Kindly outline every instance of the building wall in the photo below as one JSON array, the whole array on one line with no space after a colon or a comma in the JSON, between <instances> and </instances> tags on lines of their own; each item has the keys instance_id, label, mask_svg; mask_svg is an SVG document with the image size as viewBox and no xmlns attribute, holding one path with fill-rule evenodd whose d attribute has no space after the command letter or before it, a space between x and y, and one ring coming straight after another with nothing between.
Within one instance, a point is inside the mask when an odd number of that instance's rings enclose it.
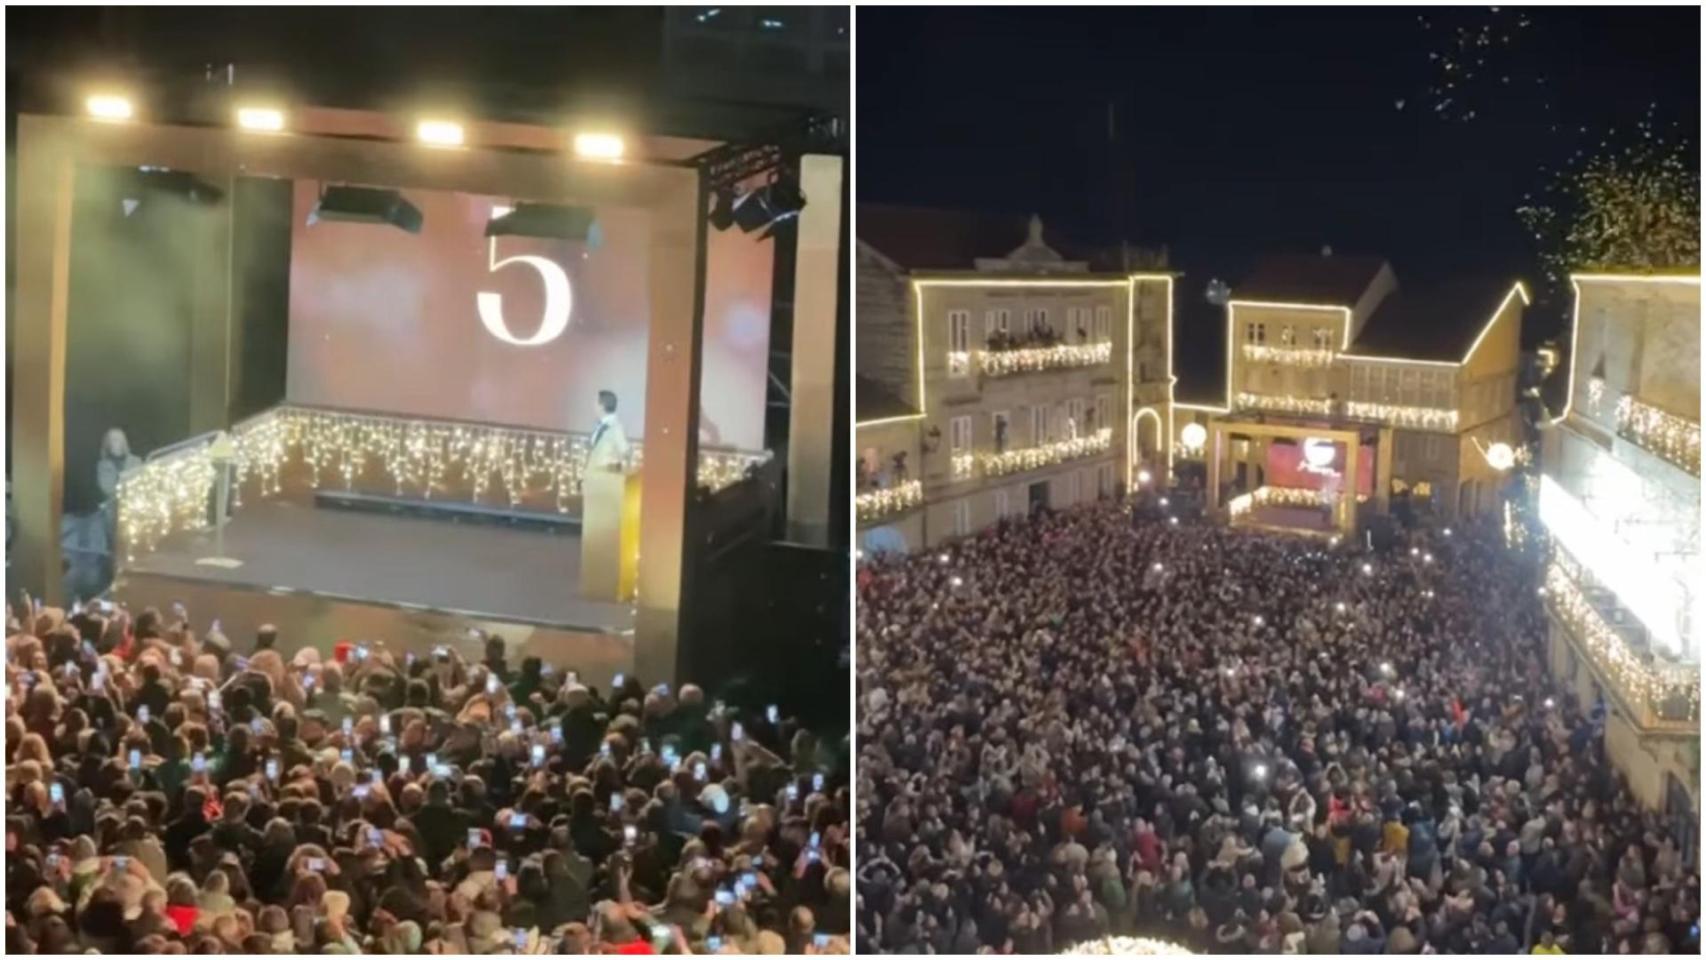
<instances>
[{"instance_id":1,"label":"building wall","mask_svg":"<svg viewBox=\"0 0 1706 960\"><path fill-rule=\"evenodd\" d=\"M1003 284L941 286L925 283L913 306L922 310L926 406L924 467L929 500L955 498L993 486L1016 482L1016 478L954 477L954 421L963 418L970 423L970 452L987 452L996 449L996 414L1006 414L1006 449L1020 449L1068 437L1068 418L1077 402L1085 413L1074 422L1081 437L1107 427L1113 433L1109 456L1123 465L1127 453L1124 425L1128 295L1127 281L1103 279L1101 285L1067 285L1072 281L1052 281L1043 286ZM1051 327L1059 332L1068 328L1068 310L1088 310L1090 342L1096 340L1096 309L1105 309L1111 349L1109 361L1092 366L994 376L979 373L976 356L984 347L993 314L1005 310L1009 331L1019 331L1029 311L1045 310ZM969 318L969 361L964 376L950 376L950 315L962 314ZM1044 410L1040 424L1032 410ZM1074 331L1068 342L1078 342Z\"/></svg>"},{"instance_id":2,"label":"building wall","mask_svg":"<svg viewBox=\"0 0 1706 960\"><path fill-rule=\"evenodd\" d=\"M915 409L919 407L916 343L911 320L906 279L896 266L866 244L857 244L856 283L857 374L886 385Z\"/></svg>"},{"instance_id":3,"label":"building wall","mask_svg":"<svg viewBox=\"0 0 1706 960\"><path fill-rule=\"evenodd\" d=\"M1617 400L1626 392L1669 413L1698 422L1700 407L1699 369L1701 308L1699 283L1576 278L1577 305L1574 341L1571 346L1572 384L1570 411L1613 433ZM1596 367L1603 365L1604 393L1597 405L1591 398L1589 384Z\"/></svg>"}]
</instances>

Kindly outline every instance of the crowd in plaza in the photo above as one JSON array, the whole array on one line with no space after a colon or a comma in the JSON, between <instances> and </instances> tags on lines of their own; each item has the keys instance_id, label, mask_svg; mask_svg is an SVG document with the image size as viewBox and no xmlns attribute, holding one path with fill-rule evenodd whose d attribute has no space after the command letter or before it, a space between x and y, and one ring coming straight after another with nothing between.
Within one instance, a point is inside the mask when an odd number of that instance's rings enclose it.
<instances>
[{"instance_id":1,"label":"crowd in plaza","mask_svg":"<svg viewBox=\"0 0 1706 960\"><path fill-rule=\"evenodd\" d=\"M6 953L846 953L851 942L848 742L818 738L771 705L721 703L691 684L676 689L620 675L606 691L534 656L510 663L502 639L478 636L416 654L366 642L341 642L326 653L263 628L254 640L222 637L217 621L195 630L185 609L129 611L107 604L65 611L26 602L12 606L6 633Z\"/></svg>"},{"instance_id":2,"label":"crowd in plaza","mask_svg":"<svg viewBox=\"0 0 1706 960\"><path fill-rule=\"evenodd\" d=\"M861 568L858 605L857 926L861 951L1054 953L1111 936L1140 935L1212 953L1699 953L1700 877L1667 822L1637 804L1605 752L1602 704L1577 702L1546 671L1544 612L1533 563L1514 562L1495 529L1433 527L1373 553L1358 544L1136 518L1114 503L1008 522L937 551L872 560Z\"/></svg>"}]
</instances>

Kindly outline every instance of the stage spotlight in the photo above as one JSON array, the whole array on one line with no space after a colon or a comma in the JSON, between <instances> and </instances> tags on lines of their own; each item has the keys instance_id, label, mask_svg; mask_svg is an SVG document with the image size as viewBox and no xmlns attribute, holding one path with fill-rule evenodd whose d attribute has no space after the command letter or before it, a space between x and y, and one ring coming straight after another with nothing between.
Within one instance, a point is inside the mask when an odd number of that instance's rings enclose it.
<instances>
[{"instance_id":1,"label":"stage spotlight","mask_svg":"<svg viewBox=\"0 0 1706 960\"><path fill-rule=\"evenodd\" d=\"M224 191L191 173L158 167L144 166L138 168L122 181L121 209L124 217L132 216L149 194L167 194L195 204L213 205L222 200Z\"/></svg>"},{"instance_id":2,"label":"stage spotlight","mask_svg":"<svg viewBox=\"0 0 1706 960\"><path fill-rule=\"evenodd\" d=\"M130 120L133 116L133 106L127 97L109 94L91 95L86 101L86 108L91 117L98 120L115 122Z\"/></svg>"},{"instance_id":3,"label":"stage spotlight","mask_svg":"<svg viewBox=\"0 0 1706 960\"><path fill-rule=\"evenodd\" d=\"M316 206L309 216L308 224L313 225L321 221L390 224L415 235L422 231L423 214L397 190L347 186L329 186L324 189Z\"/></svg>"},{"instance_id":4,"label":"stage spotlight","mask_svg":"<svg viewBox=\"0 0 1706 960\"><path fill-rule=\"evenodd\" d=\"M509 235L586 241L595 246L600 234L595 211L591 208L549 204L517 203L513 208L495 207L485 230L486 237Z\"/></svg>"},{"instance_id":5,"label":"stage spotlight","mask_svg":"<svg viewBox=\"0 0 1706 960\"><path fill-rule=\"evenodd\" d=\"M617 162L624 156L625 144L621 137L611 133L580 133L574 137L574 149L576 154L583 159Z\"/></svg>"},{"instance_id":6,"label":"stage spotlight","mask_svg":"<svg viewBox=\"0 0 1706 960\"><path fill-rule=\"evenodd\" d=\"M737 199L733 208L733 220L745 232L751 233L797 217L806 204L806 199L795 182L788 178L769 183Z\"/></svg>"},{"instance_id":7,"label":"stage spotlight","mask_svg":"<svg viewBox=\"0 0 1706 960\"><path fill-rule=\"evenodd\" d=\"M461 146L464 142L464 132L461 124L442 120L423 120L417 126L417 136L422 142L432 146L445 147Z\"/></svg>"},{"instance_id":8,"label":"stage spotlight","mask_svg":"<svg viewBox=\"0 0 1706 960\"><path fill-rule=\"evenodd\" d=\"M712 227L719 231L725 231L735 224L734 208L736 204L736 198L732 190L721 189L716 192L712 211L708 217L708 221Z\"/></svg>"},{"instance_id":9,"label":"stage spotlight","mask_svg":"<svg viewBox=\"0 0 1706 960\"><path fill-rule=\"evenodd\" d=\"M284 129L285 121L283 112L275 109L256 107L238 108L237 117L239 127L246 130L258 132L280 132Z\"/></svg>"}]
</instances>

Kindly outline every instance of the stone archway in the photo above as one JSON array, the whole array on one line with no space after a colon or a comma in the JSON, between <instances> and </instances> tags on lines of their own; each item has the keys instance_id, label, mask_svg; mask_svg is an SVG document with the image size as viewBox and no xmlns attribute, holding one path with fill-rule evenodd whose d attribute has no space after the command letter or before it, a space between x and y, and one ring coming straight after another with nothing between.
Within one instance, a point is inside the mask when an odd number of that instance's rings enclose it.
<instances>
[{"instance_id":1,"label":"stone archway","mask_svg":"<svg viewBox=\"0 0 1706 960\"><path fill-rule=\"evenodd\" d=\"M1129 447L1134 477L1138 469L1146 469L1158 480L1165 478L1165 454L1162 417L1155 409L1146 407L1137 411L1133 418L1130 430Z\"/></svg>"}]
</instances>

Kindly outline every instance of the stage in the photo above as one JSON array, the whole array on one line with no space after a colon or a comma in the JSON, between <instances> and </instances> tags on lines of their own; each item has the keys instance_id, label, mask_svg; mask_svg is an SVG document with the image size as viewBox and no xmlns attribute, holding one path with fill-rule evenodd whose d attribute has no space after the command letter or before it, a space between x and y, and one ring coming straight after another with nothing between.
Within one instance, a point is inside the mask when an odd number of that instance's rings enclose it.
<instances>
[{"instance_id":1,"label":"stage","mask_svg":"<svg viewBox=\"0 0 1706 960\"><path fill-rule=\"evenodd\" d=\"M580 670L589 681L605 684L615 672L632 671L634 611L629 604L589 600L579 596L580 538L573 530L320 506L310 500L279 498L245 504L226 524L224 554L244 562L234 569L195 562L215 553L212 529L174 532L122 569L114 593L134 611L150 605L166 612L176 600L187 604L195 628L205 631L209 617L218 616L237 653L250 650L255 629L264 621L278 624L285 652L307 643L328 652L338 640L385 640L393 648L423 654L445 642L476 659L484 653L466 635L470 626L499 634L509 642L511 663L533 653L561 667Z\"/></svg>"}]
</instances>

